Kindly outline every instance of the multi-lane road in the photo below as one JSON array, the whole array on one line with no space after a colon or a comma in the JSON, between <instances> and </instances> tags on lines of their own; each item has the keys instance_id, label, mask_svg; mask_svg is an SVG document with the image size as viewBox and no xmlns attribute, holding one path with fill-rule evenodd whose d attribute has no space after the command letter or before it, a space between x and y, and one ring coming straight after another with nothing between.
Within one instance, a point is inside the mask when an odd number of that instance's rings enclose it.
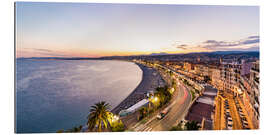
<instances>
[{"instance_id":1,"label":"multi-lane road","mask_svg":"<svg viewBox=\"0 0 270 135\"><path fill-rule=\"evenodd\" d=\"M157 115L153 115L151 119L149 120L144 124L136 124L133 128L133 130L138 131L167 131L171 129L171 128L182 120L187 112L190 105L192 99L190 94L188 90L184 85L185 84L181 83L177 78L177 84L178 84L173 97L172 98L171 103L167 106L170 106L171 109L170 110L168 113L163 119L159 120L155 117Z\"/></svg>"}]
</instances>

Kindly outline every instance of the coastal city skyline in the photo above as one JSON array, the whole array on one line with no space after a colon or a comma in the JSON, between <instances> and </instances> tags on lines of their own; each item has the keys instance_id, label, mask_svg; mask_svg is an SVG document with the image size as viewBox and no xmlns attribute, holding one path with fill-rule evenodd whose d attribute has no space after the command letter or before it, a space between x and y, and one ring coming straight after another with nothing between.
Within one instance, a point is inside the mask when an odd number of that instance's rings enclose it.
<instances>
[{"instance_id":1,"label":"coastal city skyline","mask_svg":"<svg viewBox=\"0 0 270 135\"><path fill-rule=\"evenodd\" d=\"M17 27L16 42L17 46L16 51L16 57L94 57L113 56L142 55L165 53L169 54L199 52L226 51L259 51L259 7L253 6L217 6L195 5L163 5L141 4L122 4L80 3L48 3L16 2L16 29Z\"/></svg>"},{"instance_id":2,"label":"coastal city skyline","mask_svg":"<svg viewBox=\"0 0 270 135\"><path fill-rule=\"evenodd\" d=\"M260 81L260 57L259 6L236 6L141 4L67 3L33 2L15 2L15 9L15 64L15 133L66 133L89 132L134 132L200 130L255 130L260 128Z\"/></svg>"}]
</instances>

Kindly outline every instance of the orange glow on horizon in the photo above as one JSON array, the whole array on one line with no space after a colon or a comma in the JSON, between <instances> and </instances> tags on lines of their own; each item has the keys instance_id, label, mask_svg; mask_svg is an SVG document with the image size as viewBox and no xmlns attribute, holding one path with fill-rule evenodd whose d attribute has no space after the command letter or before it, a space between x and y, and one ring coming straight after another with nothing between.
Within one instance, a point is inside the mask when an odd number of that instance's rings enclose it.
<instances>
[{"instance_id":1,"label":"orange glow on horizon","mask_svg":"<svg viewBox=\"0 0 270 135\"><path fill-rule=\"evenodd\" d=\"M49 52L46 56L46 54L29 50L19 49L21 50L16 50L16 56L17 58L22 57L87 57L96 58L100 57L117 56L123 56L142 55L149 55L153 53L161 53L176 54L183 53L183 54L195 52L211 52L212 50L201 49L199 48L197 49L193 49L173 51L162 51L156 52L138 51L98 51L80 50L82 49L77 50L59 51L55 51L50 54Z\"/></svg>"}]
</instances>

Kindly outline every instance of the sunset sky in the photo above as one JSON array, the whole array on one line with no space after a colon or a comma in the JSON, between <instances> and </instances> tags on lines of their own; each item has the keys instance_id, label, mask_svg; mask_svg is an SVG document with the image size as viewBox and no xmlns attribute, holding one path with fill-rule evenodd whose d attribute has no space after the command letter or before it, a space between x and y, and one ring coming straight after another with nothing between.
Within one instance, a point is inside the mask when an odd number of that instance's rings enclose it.
<instances>
[{"instance_id":1,"label":"sunset sky","mask_svg":"<svg viewBox=\"0 0 270 135\"><path fill-rule=\"evenodd\" d=\"M132 55L158 53L164 52L169 53L184 53L193 52L238 50L243 51L259 51L259 6L212 6L190 5L161 5L127 4L102 4L80 3L48 3L16 2L16 57L96 57L118 55Z\"/></svg>"}]
</instances>

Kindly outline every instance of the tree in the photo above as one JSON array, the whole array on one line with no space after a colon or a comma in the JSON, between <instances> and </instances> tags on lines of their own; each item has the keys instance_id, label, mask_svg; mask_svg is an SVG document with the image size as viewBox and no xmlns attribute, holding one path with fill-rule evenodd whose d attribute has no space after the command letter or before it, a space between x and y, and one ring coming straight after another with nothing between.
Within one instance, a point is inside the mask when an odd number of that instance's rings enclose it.
<instances>
[{"instance_id":1,"label":"tree","mask_svg":"<svg viewBox=\"0 0 270 135\"><path fill-rule=\"evenodd\" d=\"M113 122L111 126L112 130L112 132L121 132L125 130L125 127L121 120L118 122Z\"/></svg>"},{"instance_id":2,"label":"tree","mask_svg":"<svg viewBox=\"0 0 270 135\"><path fill-rule=\"evenodd\" d=\"M139 120L143 119L147 114L147 108L145 107L143 107L139 109Z\"/></svg>"},{"instance_id":3,"label":"tree","mask_svg":"<svg viewBox=\"0 0 270 135\"><path fill-rule=\"evenodd\" d=\"M190 122L190 121L185 124L185 128L188 130L199 130L200 126L199 126L197 121L192 121Z\"/></svg>"},{"instance_id":4,"label":"tree","mask_svg":"<svg viewBox=\"0 0 270 135\"><path fill-rule=\"evenodd\" d=\"M165 87L160 87L156 88L156 93L155 94L159 97L160 101L160 104L163 105L167 103L171 98L171 94L168 90L168 86L163 86Z\"/></svg>"},{"instance_id":5,"label":"tree","mask_svg":"<svg viewBox=\"0 0 270 135\"><path fill-rule=\"evenodd\" d=\"M180 131L184 130L182 127L182 123L179 123L178 125L171 128L170 131Z\"/></svg>"},{"instance_id":6,"label":"tree","mask_svg":"<svg viewBox=\"0 0 270 135\"><path fill-rule=\"evenodd\" d=\"M175 79L173 79L172 82L172 87L176 89L177 84Z\"/></svg>"},{"instance_id":7,"label":"tree","mask_svg":"<svg viewBox=\"0 0 270 135\"><path fill-rule=\"evenodd\" d=\"M210 82L211 80L212 79L208 76L204 76L204 81L206 82Z\"/></svg>"},{"instance_id":8,"label":"tree","mask_svg":"<svg viewBox=\"0 0 270 135\"><path fill-rule=\"evenodd\" d=\"M108 127L108 123L110 123L112 118L112 113L108 110L110 109L110 105L104 101L100 102L95 104L96 105L91 106L90 112L87 118L88 118L88 120L87 124L90 131L92 131L95 127L99 127L98 128L99 133L101 130L102 132L102 128L106 128Z\"/></svg>"}]
</instances>

